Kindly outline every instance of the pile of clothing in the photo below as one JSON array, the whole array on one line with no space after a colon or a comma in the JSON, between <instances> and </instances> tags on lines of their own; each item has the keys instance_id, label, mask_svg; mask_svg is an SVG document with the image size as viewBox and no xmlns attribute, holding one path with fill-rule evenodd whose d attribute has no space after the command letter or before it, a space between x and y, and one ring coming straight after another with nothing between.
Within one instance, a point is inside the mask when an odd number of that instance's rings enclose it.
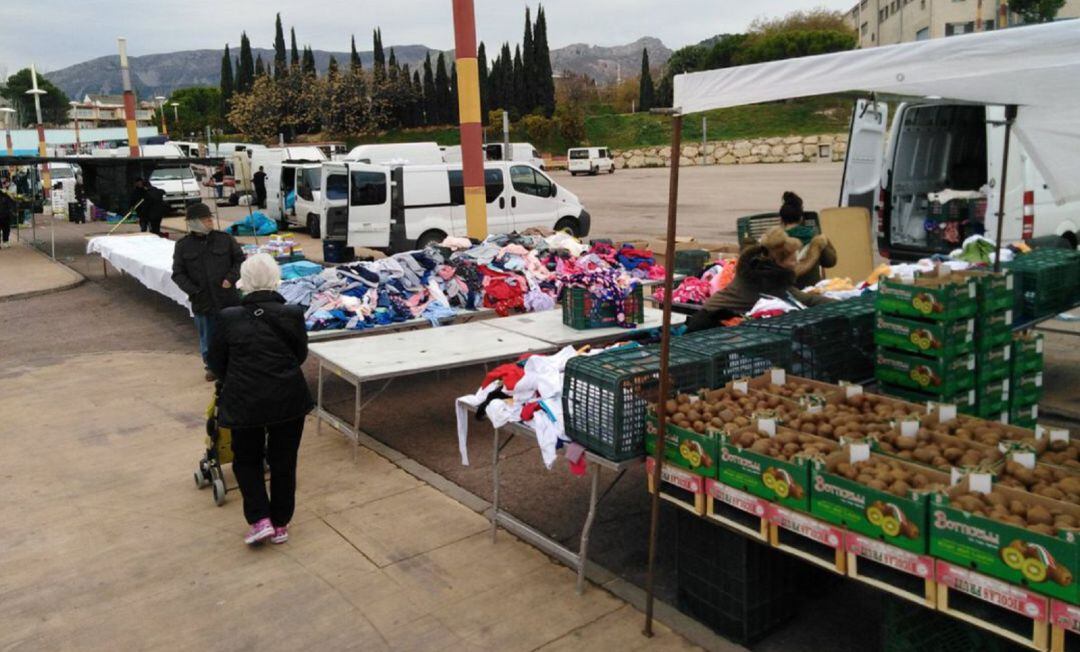
<instances>
[{"instance_id":1,"label":"pile of clothing","mask_svg":"<svg viewBox=\"0 0 1080 652\"><path fill-rule=\"evenodd\" d=\"M676 303L694 304L698 305L703 304L713 294L727 287L734 278L737 262L736 258L717 260L698 277L689 276L681 281L672 293L673 299ZM665 294L663 288L657 288L653 294L662 303Z\"/></svg>"},{"instance_id":2,"label":"pile of clothing","mask_svg":"<svg viewBox=\"0 0 1080 652\"><path fill-rule=\"evenodd\" d=\"M517 313L554 309L564 288L584 274L608 274L619 287L630 288L632 279L661 277L664 273L649 253L623 248L623 252L636 254L625 259L635 266L628 270L612 250L601 255L564 232L551 235L514 234L491 236L478 244L464 238L450 237L421 251L406 252L375 261L354 263L327 269L320 274L282 281L281 292L288 302L305 306L308 330L361 329L423 317L437 325L461 311L489 308L501 316Z\"/></svg>"}]
</instances>

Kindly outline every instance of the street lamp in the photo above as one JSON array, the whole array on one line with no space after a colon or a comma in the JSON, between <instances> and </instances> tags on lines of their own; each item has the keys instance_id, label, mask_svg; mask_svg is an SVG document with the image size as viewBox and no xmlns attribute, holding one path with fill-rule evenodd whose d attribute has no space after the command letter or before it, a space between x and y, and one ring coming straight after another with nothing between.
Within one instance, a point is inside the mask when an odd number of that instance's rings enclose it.
<instances>
[{"instance_id":1,"label":"street lamp","mask_svg":"<svg viewBox=\"0 0 1080 652\"><path fill-rule=\"evenodd\" d=\"M72 108L72 114L75 128L76 146L75 154L77 155L81 153L81 142L78 112L79 102L75 101L70 101L69 104Z\"/></svg>"},{"instance_id":2,"label":"street lamp","mask_svg":"<svg viewBox=\"0 0 1080 652\"><path fill-rule=\"evenodd\" d=\"M164 103L166 99L164 96L156 96L154 100L157 100L159 104L159 108L161 115L161 123L162 135L168 136L168 133L164 109Z\"/></svg>"},{"instance_id":3,"label":"street lamp","mask_svg":"<svg viewBox=\"0 0 1080 652\"><path fill-rule=\"evenodd\" d=\"M0 111L3 115L6 135L6 142L7 154L9 157L14 155L12 138L10 128L10 123L12 115L16 113L15 109L7 107L0 107Z\"/></svg>"},{"instance_id":4,"label":"street lamp","mask_svg":"<svg viewBox=\"0 0 1080 652\"><path fill-rule=\"evenodd\" d=\"M180 104L179 102L171 102L171 106L173 107L174 111L174 124L178 124L179 121L178 116L178 108Z\"/></svg>"},{"instance_id":5,"label":"street lamp","mask_svg":"<svg viewBox=\"0 0 1080 652\"><path fill-rule=\"evenodd\" d=\"M36 126L39 140L38 149L39 157L45 158L47 154L44 128L42 116L41 101L41 96L47 92L38 88L36 69L35 65L31 63L31 74L32 88L25 93L34 97L37 124ZM46 199L51 193L51 177L47 162L43 167L43 192Z\"/></svg>"}]
</instances>

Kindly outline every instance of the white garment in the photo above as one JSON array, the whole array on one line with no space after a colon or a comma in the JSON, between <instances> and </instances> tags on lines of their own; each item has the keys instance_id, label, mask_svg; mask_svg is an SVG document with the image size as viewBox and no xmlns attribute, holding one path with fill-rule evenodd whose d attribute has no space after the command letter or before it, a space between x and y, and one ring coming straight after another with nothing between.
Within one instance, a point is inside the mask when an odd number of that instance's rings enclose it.
<instances>
[{"instance_id":1,"label":"white garment","mask_svg":"<svg viewBox=\"0 0 1080 652\"><path fill-rule=\"evenodd\" d=\"M515 402L524 404L538 397L542 399L561 396L563 380L563 374L567 361L577 355L577 351L571 346L567 346L557 353L549 356L533 356L527 359L524 368L524 375L517 383L513 392Z\"/></svg>"},{"instance_id":2,"label":"white garment","mask_svg":"<svg viewBox=\"0 0 1080 652\"><path fill-rule=\"evenodd\" d=\"M468 467L469 463L467 449L468 423L468 406L476 407L483 403L492 392L501 387L501 381L495 381L482 388L472 395L460 396L455 402L455 408L457 424L457 433L462 464Z\"/></svg>"},{"instance_id":3,"label":"white garment","mask_svg":"<svg viewBox=\"0 0 1080 652\"><path fill-rule=\"evenodd\" d=\"M559 441L571 441L565 436L561 402L544 400L544 403L557 418L553 421L543 409L538 409L530 422L536 433L538 445L540 449L543 462L547 469L551 469L557 457L557 446Z\"/></svg>"}]
</instances>

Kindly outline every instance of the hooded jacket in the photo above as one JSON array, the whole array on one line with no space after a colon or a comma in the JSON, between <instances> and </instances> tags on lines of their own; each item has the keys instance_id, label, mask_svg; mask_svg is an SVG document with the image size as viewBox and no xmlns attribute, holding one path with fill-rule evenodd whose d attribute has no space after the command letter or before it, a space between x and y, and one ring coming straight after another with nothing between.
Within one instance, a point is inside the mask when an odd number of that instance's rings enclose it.
<instances>
[{"instance_id":1,"label":"hooded jacket","mask_svg":"<svg viewBox=\"0 0 1080 652\"><path fill-rule=\"evenodd\" d=\"M803 241L805 246L801 249L795 271L796 277L796 286L802 288L814 285L822 280L821 268L833 268L837 262L836 250L828 239L821 235L815 235L808 241ZM802 241L801 236L792 233L793 230L788 230L788 234L798 238Z\"/></svg>"},{"instance_id":2,"label":"hooded jacket","mask_svg":"<svg viewBox=\"0 0 1080 652\"><path fill-rule=\"evenodd\" d=\"M284 298L276 292L264 290L247 294L240 305L224 309L218 317L208 355L208 366L222 382L218 406L220 424L230 427L257 427L296 419L308 413L314 404L301 367L307 356L307 338L302 307L285 304Z\"/></svg>"},{"instance_id":3,"label":"hooded jacket","mask_svg":"<svg viewBox=\"0 0 1080 652\"><path fill-rule=\"evenodd\" d=\"M742 315L751 309L763 295L770 295L788 301L795 300L807 307L829 302L828 298L803 292L794 286L795 272L782 267L773 260L765 246L759 244L748 247L740 256L736 266L735 278L726 288L710 296L700 311L691 316L687 323L688 331L696 331L718 326L720 321Z\"/></svg>"},{"instance_id":4,"label":"hooded jacket","mask_svg":"<svg viewBox=\"0 0 1080 652\"><path fill-rule=\"evenodd\" d=\"M242 248L235 238L221 231L214 231L204 234L189 234L177 242L174 250L172 279L180 289L188 295L194 314L212 314L239 303L239 294L235 286L240 277L240 266L245 258ZM230 288L221 287L224 280L230 281Z\"/></svg>"}]
</instances>

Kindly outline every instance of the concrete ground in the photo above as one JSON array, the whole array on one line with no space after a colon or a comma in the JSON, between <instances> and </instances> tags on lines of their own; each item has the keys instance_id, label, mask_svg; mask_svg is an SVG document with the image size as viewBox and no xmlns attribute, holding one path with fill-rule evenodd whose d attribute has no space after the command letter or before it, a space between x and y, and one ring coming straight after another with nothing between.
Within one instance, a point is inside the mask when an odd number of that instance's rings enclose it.
<instances>
[{"instance_id":1,"label":"concrete ground","mask_svg":"<svg viewBox=\"0 0 1080 652\"><path fill-rule=\"evenodd\" d=\"M13 236L10 248L0 249L0 279L4 279L0 286L0 301L70 288L83 282L83 276L66 266L53 260L48 256L24 243L15 241Z\"/></svg>"}]
</instances>

